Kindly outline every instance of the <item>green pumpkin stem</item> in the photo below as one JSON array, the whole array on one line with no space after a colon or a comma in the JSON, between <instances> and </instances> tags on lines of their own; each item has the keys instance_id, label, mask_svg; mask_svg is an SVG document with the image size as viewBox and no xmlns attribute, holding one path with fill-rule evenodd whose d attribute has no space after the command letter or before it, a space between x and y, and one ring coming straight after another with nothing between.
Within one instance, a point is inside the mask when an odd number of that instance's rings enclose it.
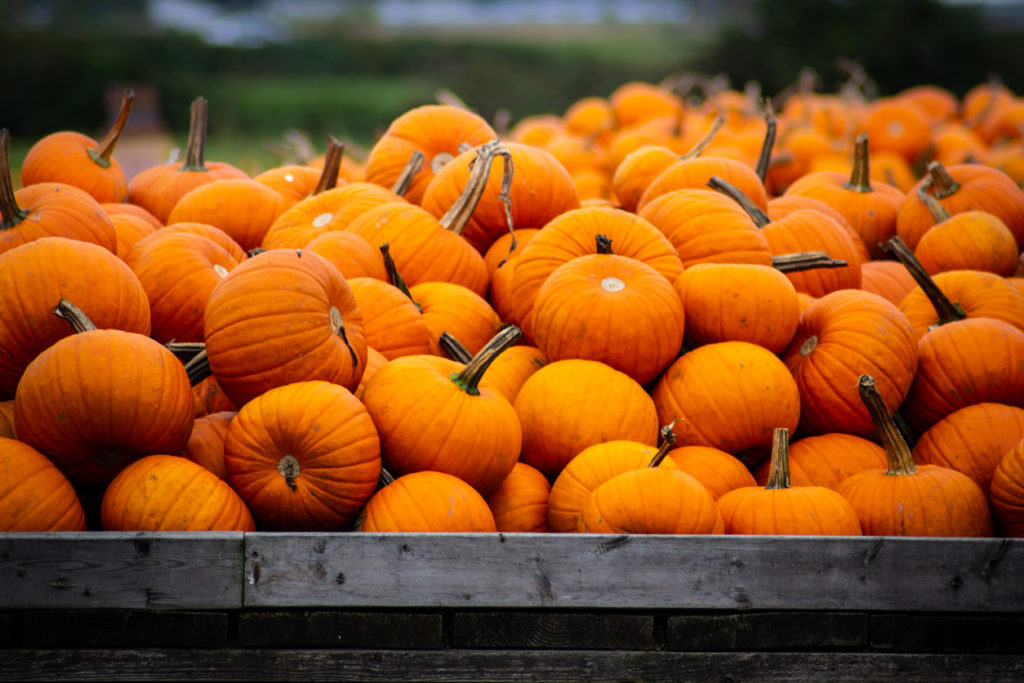
<instances>
[{"instance_id":1,"label":"green pumpkin stem","mask_svg":"<svg viewBox=\"0 0 1024 683\"><path fill-rule=\"evenodd\" d=\"M923 187L916 191L917 198L924 204L931 214L936 224L949 220L951 216L945 208L936 197L926 192Z\"/></svg>"},{"instance_id":2,"label":"green pumpkin stem","mask_svg":"<svg viewBox=\"0 0 1024 683\"><path fill-rule=\"evenodd\" d=\"M470 163L470 177L462 193L449 210L441 217L440 222L444 228L461 235L486 189L490 175L491 166L496 156L502 156L504 161L502 181L498 199L503 205L509 232L514 235L514 228L512 216L510 195L514 169L510 151L501 144L498 138L476 148L477 155Z\"/></svg>"},{"instance_id":3,"label":"green pumpkin stem","mask_svg":"<svg viewBox=\"0 0 1024 683\"><path fill-rule=\"evenodd\" d=\"M183 171L204 172L208 170L204 163L204 155L208 118L208 101L201 96L192 101L190 108L190 125L183 164L179 170Z\"/></svg>"},{"instance_id":4,"label":"green pumpkin stem","mask_svg":"<svg viewBox=\"0 0 1024 683\"><path fill-rule=\"evenodd\" d=\"M771 105L770 100L765 100L764 109L764 116L766 124L766 133L755 170L763 185L765 183L767 173L771 163L772 154L777 135L778 124Z\"/></svg>"},{"instance_id":5,"label":"green pumpkin stem","mask_svg":"<svg viewBox=\"0 0 1024 683\"><path fill-rule=\"evenodd\" d=\"M186 373L193 387L199 384L212 375L212 371L209 362L205 348L185 364Z\"/></svg>"},{"instance_id":6,"label":"green pumpkin stem","mask_svg":"<svg viewBox=\"0 0 1024 683\"><path fill-rule=\"evenodd\" d=\"M17 205L11 176L10 161L10 152L11 136L9 130L5 128L0 130L0 217L0 230L5 230L16 226L30 213Z\"/></svg>"},{"instance_id":7,"label":"green pumpkin stem","mask_svg":"<svg viewBox=\"0 0 1024 683\"><path fill-rule=\"evenodd\" d=\"M317 184L311 194L316 195L333 188L337 186L340 171L340 167L344 154L345 146L332 135L328 135L328 144L325 154L323 168Z\"/></svg>"},{"instance_id":8,"label":"green pumpkin stem","mask_svg":"<svg viewBox=\"0 0 1024 683\"><path fill-rule=\"evenodd\" d=\"M934 196L939 200L944 199L958 192L961 186L950 174L943 164L938 161L933 161L928 164L926 169L930 179L930 183L934 188Z\"/></svg>"},{"instance_id":9,"label":"green pumpkin stem","mask_svg":"<svg viewBox=\"0 0 1024 683\"><path fill-rule=\"evenodd\" d=\"M763 228L771 222L767 214L739 189L718 176L714 176L708 181L707 185L713 189L731 198L739 204L750 217L758 228Z\"/></svg>"},{"instance_id":10,"label":"green pumpkin stem","mask_svg":"<svg viewBox=\"0 0 1024 683\"><path fill-rule=\"evenodd\" d=\"M859 379L859 393L862 401L866 407L879 434L886 452L888 465L887 474L895 476L909 475L918 472L910 449L901 432L892 417L881 395L876 388L874 378L868 375L862 375Z\"/></svg>"},{"instance_id":11,"label":"green pumpkin stem","mask_svg":"<svg viewBox=\"0 0 1024 683\"><path fill-rule=\"evenodd\" d=\"M968 316L957 303L953 302L945 295L927 272L907 245L897 235L885 243L886 249L897 257L926 295L934 308L939 318L936 325L941 325L964 319Z\"/></svg>"},{"instance_id":12,"label":"green pumpkin stem","mask_svg":"<svg viewBox=\"0 0 1024 683\"><path fill-rule=\"evenodd\" d=\"M400 274L394 261L390 253L390 248L389 243L385 243L379 247L384 263L390 284L397 288L410 299L416 307L418 311L422 313L422 308L413 298L406 283Z\"/></svg>"},{"instance_id":13,"label":"green pumpkin stem","mask_svg":"<svg viewBox=\"0 0 1024 683\"><path fill-rule=\"evenodd\" d=\"M54 310L54 315L67 321L76 333L91 331L98 329L85 312L67 300L62 298L59 301Z\"/></svg>"},{"instance_id":14,"label":"green pumpkin stem","mask_svg":"<svg viewBox=\"0 0 1024 683\"><path fill-rule=\"evenodd\" d=\"M768 479L765 488L769 490L778 489L786 489L791 488L789 462L789 432L787 428L774 428L773 433L773 439L770 459Z\"/></svg>"},{"instance_id":15,"label":"green pumpkin stem","mask_svg":"<svg viewBox=\"0 0 1024 683\"><path fill-rule=\"evenodd\" d=\"M811 252L797 252L772 256L772 267L784 273L791 273L820 268L839 268L849 265L846 261L839 259L832 259L826 252L815 251Z\"/></svg>"},{"instance_id":16,"label":"green pumpkin stem","mask_svg":"<svg viewBox=\"0 0 1024 683\"><path fill-rule=\"evenodd\" d=\"M596 254L613 255L612 246L612 240L605 235L599 234L595 236L596 246Z\"/></svg>"},{"instance_id":17,"label":"green pumpkin stem","mask_svg":"<svg viewBox=\"0 0 1024 683\"><path fill-rule=\"evenodd\" d=\"M420 150L415 150L404 168L392 186L391 191L400 196L404 196L407 192L415 176L421 168L425 160L425 156Z\"/></svg>"},{"instance_id":18,"label":"green pumpkin stem","mask_svg":"<svg viewBox=\"0 0 1024 683\"><path fill-rule=\"evenodd\" d=\"M661 428L659 433L661 437L661 444L656 452L648 463L647 467L652 468L658 467L663 461L667 455L675 446L677 440L673 430L675 424L677 420L673 420L673 422Z\"/></svg>"},{"instance_id":19,"label":"green pumpkin stem","mask_svg":"<svg viewBox=\"0 0 1024 683\"><path fill-rule=\"evenodd\" d=\"M443 331L439 338L439 346L451 359L464 364L470 363L472 359L472 355L461 342L447 331Z\"/></svg>"},{"instance_id":20,"label":"green pumpkin stem","mask_svg":"<svg viewBox=\"0 0 1024 683\"><path fill-rule=\"evenodd\" d=\"M126 124L134 102L135 95L133 89L127 89L124 94L118 116L111 129L95 149L88 149L88 154L93 161L104 168L109 168L113 152Z\"/></svg>"},{"instance_id":21,"label":"green pumpkin stem","mask_svg":"<svg viewBox=\"0 0 1024 683\"><path fill-rule=\"evenodd\" d=\"M513 325L504 325L495 335L472 359L460 372L452 373L450 378L461 389L471 395L479 395L478 385L484 374L491 364L500 354L519 340L522 335L521 329Z\"/></svg>"},{"instance_id":22,"label":"green pumpkin stem","mask_svg":"<svg viewBox=\"0 0 1024 683\"><path fill-rule=\"evenodd\" d=\"M726 121L724 116L718 115L712 123L707 133L688 151L680 156L680 160L687 160L697 158L712 141Z\"/></svg>"},{"instance_id":23,"label":"green pumpkin stem","mask_svg":"<svg viewBox=\"0 0 1024 683\"><path fill-rule=\"evenodd\" d=\"M869 193L874 191L870 183L869 139L866 132L862 132L854 139L854 150L853 165L850 179L843 185L844 189L862 193Z\"/></svg>"}]
</instances>

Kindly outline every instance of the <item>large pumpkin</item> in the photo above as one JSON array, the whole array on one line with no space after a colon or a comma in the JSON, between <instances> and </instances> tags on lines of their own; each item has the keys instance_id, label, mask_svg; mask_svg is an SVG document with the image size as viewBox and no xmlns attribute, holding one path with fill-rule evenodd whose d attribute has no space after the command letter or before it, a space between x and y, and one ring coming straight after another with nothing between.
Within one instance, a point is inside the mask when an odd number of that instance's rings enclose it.
<instances>
[{"instance_id":1,"label":"large pumpkin","mask_svg":"<svg viewBox=\"0 0 1024 683\"><path fill-rule=\"evenodd\" d=\"M4 475L0 480L0 532L85 531L86 519L78 496L69 481L49 459L27 444L13 439L0 437L0 471Z\"/></svg>"}]
</instances>

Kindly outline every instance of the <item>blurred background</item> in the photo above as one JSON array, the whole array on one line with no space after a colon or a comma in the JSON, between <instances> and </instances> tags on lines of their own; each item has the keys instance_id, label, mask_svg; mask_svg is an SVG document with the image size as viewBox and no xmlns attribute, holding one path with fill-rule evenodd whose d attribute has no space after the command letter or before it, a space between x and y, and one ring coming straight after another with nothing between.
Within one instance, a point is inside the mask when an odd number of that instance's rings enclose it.
<instances>
[{"instance_id":1,"label":"blurred background","mask_svg":"<svg viewBox=\"0 0 1024 683\"><path fill-rule=\"evenodd\" d=\"M658 82L696 72L739 89L755 83L765 95L783 96L802 74L821 92L832 92L855 77L877 94L890 94L915 84L941 85L958 95L994 77L1018 94L1024 91L1024 1L883 0L207 0L0 0L0 40L6 57L0 61L0 125L12 131L14 164L37 138L58 130L75 130L99 137L110 127L125 88L132 87L138 99L117 155L131 176L130 146L137 145L137 165L151 165L185 142L190 101L201 94L211 102L207 158L230 161L252 173L277 163L298 132L321 150L328 133L347 140L353 155L372 143L394 117L411 107L455 97L489 120L511 125L530 114L562 114L573 101L589 95L605 96L627 80Z\"/></svg>"}]
</instances>

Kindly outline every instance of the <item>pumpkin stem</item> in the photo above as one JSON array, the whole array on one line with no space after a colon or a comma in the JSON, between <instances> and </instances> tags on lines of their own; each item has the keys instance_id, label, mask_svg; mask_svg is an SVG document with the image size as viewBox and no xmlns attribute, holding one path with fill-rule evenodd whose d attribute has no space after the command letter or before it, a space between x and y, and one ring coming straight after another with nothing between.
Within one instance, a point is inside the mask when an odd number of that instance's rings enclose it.
<instances>
[{"instance_id":1,"label":"pumpkin stem","mask_svg":"<svg viewBox=\"0 0 1024 683\"><path fill-rule=\"evenodd\" d=\"M109 168L113 152L126 124L133 105L135 96L132 89L126 89L123 97L119 114L111 129L95 149L88 149L88 154L93 161L103 168Z\"/></svg>"},{"instance_id":2,"label":"pumpkin stem","mask_svg":"<svg viewBox=\"0 0 1024 683\"><path fill-rule=\"evenodd\" d=\"M944 222L952 218L948 212L938 199L925 191L923 187L917 190L916 195L921 202L926 206L931 214L936 224Z\"/></svg>"},{"instance_id":3,"label":"pumpkin stem","mask_svg":"<svg viewBox=\"0 0 1024 683\"><path fill-rule=\"evenodd\" d=\"M661 428L659 432L662 441L657 451L649 462L647 467L652 468L658 467L667 455L675 446L677 440L673 430L675 424L677 420L673 420L671 423Z\"/></svg>"},{"instance_id":4,"label":"pumpkin stem","mask_svg":"<svg viewBox=\"0 0 1024 683\"><path fill-rule=\"evenodd\" d=\"M351 359L354 368L359 366L359 362L358 355L347 338L347 334L345 328L342 314L338 308L332 305L329 310L329 321L333 333L339 335L350 352Z\"/></svg>"},{"instance_id":5,"label":"pumpkin stem","mask_svg":"<svg viewBox=\"0 0 1024 683\"><path fill-rule=\"evenodd\" d=\"M713 189L731 198L739 204L750 217L758 228L763 228L771 222L767 214L739 189L718 176L714 176L708 181L707 185Z\"/></svg>"},{"instance_id":6,"label":"pumpkin stem","mask_svg":"<svg viewBox=\"0 0 1024 683\"><path fill-rule=\"evenodd\" d=\"M75 332L80 333L99 329L84 312L72 303L62 298L59 301L54 310L54 314L58 317L68 321Z\"/></svg>"},{"instance_id":7,"label":"pumpkin stem","mask_svg":"<svg viewBox=\"0 0 1024 683\"><path fill-rule=\"evenodd\" d=\"M398 289L410 299L416 307L418 311L422 313L422 308L413 298L405 281L401 276L391 255L389 243L385 243L378 248L382 255L389 282Z\"/></svg>"},{"instance_id":8,"label":"pumpkin stem","mask_svg":"<svg viewBox=\"0 0 1024 683\"><path fill-rule=\"evenodd\" d=\"M479 395L478 385L485 372L493 361L505 350L513 345L523 334L518 327L509 324L502 327L495 335L471 360L462 371L451 374L450 378L461 389L471 395Z\"/></svg>"},{"instance_id":9,"label":"pumpkin stem","mask_svg":"<svg viewBox=\"0 0 1024 683\"><path fill-rule=\"evenodd\" d=\"M378 478L377 486L377 490L391 484L395 481L395 477L385 468L382 467L380 474Z\"/></svg>"},{"instance_id":10,"label":"pumpkin stem","mask_svg":"<svg viewBox=\"0 0 1024 683\"><path fill-rule=\"evenodd\" d=\"M502 145L500 139L496 139L477 147L477 156L470 163L471 172L467 184L462 193L449 210L441 217L440 222L444 228L461 235L473 213L485 190L489 179L491 166L496 156L501 155L504 161L502 181L499 193L499 200L504 207L508 229L514 238L514 229L511 211L510 195L514 169L510 152Z\"/></svg>"},{"instance_id":11,"label":"pumpkin stem","mask_svg":"<svg viewBox=\"0 0 1024 683\"><path fill-rule=\"evenodd\" d=\"M183 164L179 170L184 171L197 171L202 172L208 170L204 163L204 152L208 118L208 101L200 95L191 103L190 112L190 126L187 140L185 156Z\"/></svg>"},{"instance_id":12,"label":"pumpkin stem","mask_svg":"<svg viewBox=\"0 0 1024 683\"><path fill-rule=\"evenodd\" d=\"M317 195L327 190L337 186L341 163L344 155L345 146L332 135L328 135L328 143L325 155L323 168L317 184L311 194Z\"/></svg>"},{"instance_id":13,"label":"pumpkin stem","mask_svg":"<svg viewBox=\"0 0 1024 683\"><path fill-rule=\"evenodd\" d=\"M918 471L909 447L893 419L881 395L876 388L874 378L868 375L862 375L859 379L859 391L860 397L867 409L875 426L879 433L886 452L888 465L887 474L897 476L914 474Z\"/></svg>"},{"instance_id":14,"label":"pumpkin stem","mask_svg":"<svg viewBox=\"0 0 1024 683\"><path fill-rule=\"evenodd\" d=\"M908 271L927 296L938 316L937 326L964 319L968 316L959 305L949 299L933 280L910 249L897 235L885 243L886 249L895 255Z\"/></svg>"},{"instance_id":15,"label":"pumpkin stem","mask_svg":"<svg viewBox=\"0 0 1024 683\"><path fill-rule=\"evenodd\" d=\"M846 261L839 259L832 259L827 253L819 251L797 252L772 256L772 267L784 273L790 273L820 268L840 268L849 265Z\"/></svg>"},{"instance_id":16,"label":"pumpkin stem","mask_svg":"<svg viewBox=\"0 0 1024 683\"><path fill-rule=\"evenodd\" d=\"M766 125L766 132L757 164L755 168L757 174L763 184L765 183L767 171L770 166L773 149L776 140L778 123L769 99L765 99L763 108Z\"/></svg>"},{"instance_id":17,"label":"pumpkin stem","mask_svg":"<svg viewBox=\"0 0 1024 683\"><path fill-rule=\"evenodd\" d=\"M706 134L688 151L679 157L682 161L699 157L706 147L710 144L725 122L725 117L720 115L715 118Z\"/></svg>"},{"instance_id":18,"label":"pumpkin stem","mask_svg":"<svg viewBox=\"0 0 1024 683\"><path fill-rule=\"evenodd\" d=\"M936 198L940 200L948 197L956 193L961 187L960 183L956 181L942 163L938 161L932 161L927 166L927 171L930 179L930 183L934 188L934 194Z\"/></svg>"},{"instance_id":19,"label":"pumpkin stem","mask_svg":"<svg viewBox=\"0 0 1024 683\"><path fill-rule=\"evenodd\" d=\"M789 464L789 432L787 428L774 428L769 468L768 480L765 488L769 490L778 489L786 489L791 488Z\"/></svg>"},{"instance_id":20,"label":"pumpkin stem","mask_svg":"<svg viewBox=\"0 0 1024 683\"><path fill-rule=\"evenodd\" d=\"M0 230L5 230L16 226L27 216L29 212L20 208L16 202L10 168L10 152L11 136L8 129L0 129Z\"/></svg>"},{"instance_id":21,"label":"pumpkin stem","mask_svg":"<svg viewBox=\"0 0 1024 683\"><path fill-rule=\"evenodd\" d=\"M612 248L612 240L605 235L599 234L595 236L596 246L596 254L602 254L609 255L613 254Z\"/></svg>"},{"instance_id":22,"label":"pumpkin stem","mask_svg":"<svg viewBox=\"0 0 1024 683\"><path fill-rule=\"evenodd\" d=\"M206 350L205 348L185 364L186 373L189 378L191 386L196 386L212 375Z\"/></svg>"},{"instance_id":23,"label":"pumpkin stem","mask_svg":"<svg viewBox=\"0 0 1024 683\"><path fill-rule=\"evenodd\" d=\"M297 491L296 479L299 477L301 470L300 463L294 455L286 454L279 461L277 468L278 473L285 478L286 483L293 492Z\"/></svg>"},{"instance_id":24,"label":"pumpkin stem","mask_svg":"<svg viewBox=\"0 0 1024 683\"><path fill-rule=\"evenodd\" d=\"M421 151L417 150L412 153L406 165L392 186L391 191L400 196L404 196L407 192L415 176L421 168L425 160L425 156Z\"/></svg>"},{"instance_id":25,"label":"pumpkin stem","mask_svg":"<svg viewBox=\"0 0 1024 683\"><path fill-rule=\"evenodd\" d=\"M850 179L842 186L845 189L861 193L869 193L874 191L870 183L869 140L866 132L862 132L854 139L854 156Z\"/></svg>"},{"instance_id":26,"label":"pumpkin stem","mask_svg":"<svg viewBox=\"0 0 1024 683\"><path fill-rule=\"evenodd\" d=\"M472 359L472 354L452 335L448 331L443 331L440 336L439 341L439 346L451 359L464 364L470 363Z\"/></svg>"},{"instance_id":27,"label":"pumpkin stem","mask_svg":"<svg viewBox=\"0 0 1024 683\"><path fill-rule=\"evenodd\" d=\"M205 349L205 344L202 342L172 342L165 343L165 347L169 350L180 360L184 363L186 363L195 357L197 354Z\"/></svg>"}]
</instances>

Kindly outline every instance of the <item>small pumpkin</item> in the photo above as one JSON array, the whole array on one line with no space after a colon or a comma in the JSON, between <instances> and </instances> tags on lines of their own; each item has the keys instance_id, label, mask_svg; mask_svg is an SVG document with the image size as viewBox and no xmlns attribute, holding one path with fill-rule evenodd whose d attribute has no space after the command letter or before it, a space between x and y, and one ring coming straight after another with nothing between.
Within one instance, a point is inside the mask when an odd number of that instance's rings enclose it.
<instances>
[{"instance_id":1,"label":"small pumpkin","mask_svg":"<svg viewBox=\"0 0 1024 683\"><path fill-rule=\"evenodd\" d=\"M238 412L234 410L229 410L206 414L195 419L193 429L182 455L209 470L223 480L227 480L226 468L224 462L224 444L230 422Z\"/></svg>"},{"instance_id":2,"label":"small pumpkin","mask_svg":"<svg viewBox=\"0 0 1024 683\"><path fill-rule=\"evenodd\" d=\"M84 511L76 491L68 480L52 462L37 450L25 443L12 438L0 437L0 470L5 474L0 480L0 532L86 531L86 520Z\"/></svg>"},{"instance_id":3,"label":"small pumpkin","mask_svg":"<svg viewBox=\"0 0 1024 683\"><path fill-rule=\"evenodd\" d=\"M443 472L424 470L400 476L376 492L365 505L356 524L358 531L375 533L394 532L408 533L425 532L497 532L494 516L482 495L462 479Z\"/></svg>"},{"instance_id":4,"label":"small pumpkin","mask_svg":"<svg viewBox=\"0 0 1024 683\"><path fill-rule=\"evenodd\" d=\"M992 476L990 488L990 499L993 511L1001 532L1005 536L1019 538L1024 536L1024 439L1012 446L1000 460Z\"/></svg>"},{"instance_id":5,"label":"small pumpkin","mask_svg":"<svg viewBox=\"0 0 1024 683\"><path fill-rule=\"evenodd\" d=\"M486 501L494 516L497 532L521 532L540 533L548 531L548 504L551 485L540 471L522 462L517 462L512 471L490 495L486 497Z\"/></svg>"}]
</instances>

